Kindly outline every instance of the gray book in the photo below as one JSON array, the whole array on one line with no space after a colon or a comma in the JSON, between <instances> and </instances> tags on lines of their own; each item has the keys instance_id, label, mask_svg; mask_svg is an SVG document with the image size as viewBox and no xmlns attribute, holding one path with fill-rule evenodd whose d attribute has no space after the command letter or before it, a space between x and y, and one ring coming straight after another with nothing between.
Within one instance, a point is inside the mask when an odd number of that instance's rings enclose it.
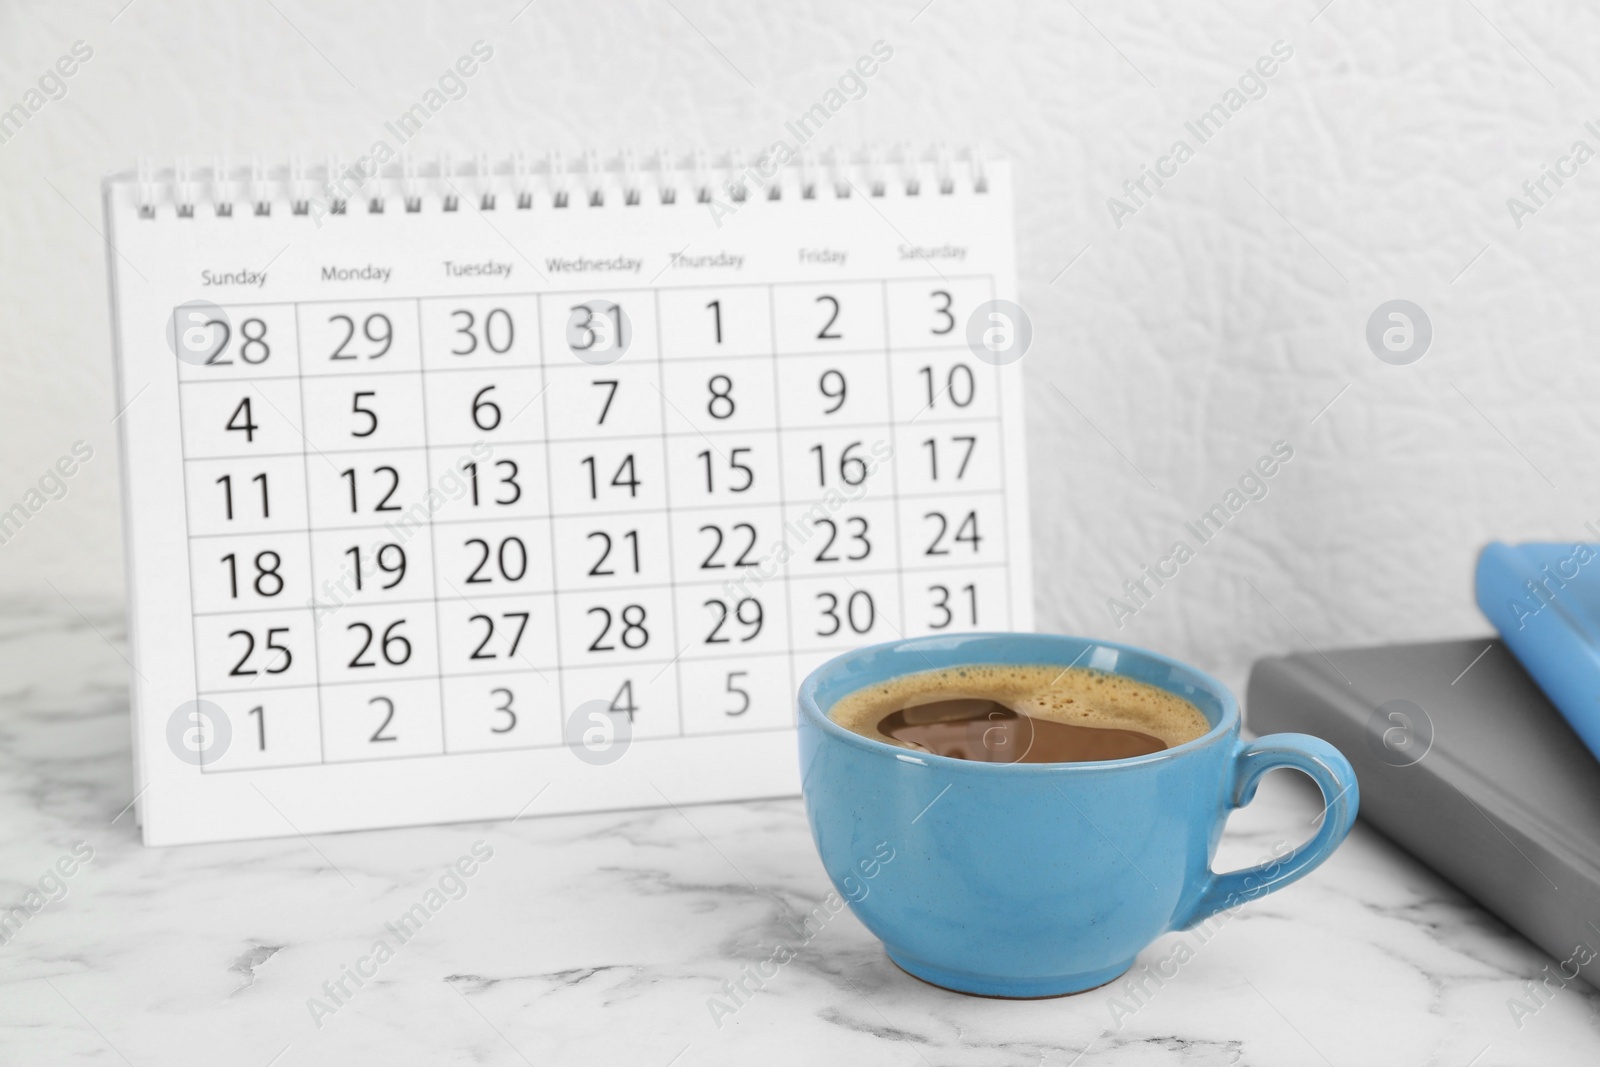
<instances>
[{"instance_id":1,"label":"gray book","mask_svg":"<svg viewBox=\"0 0 1600 1067\"><path fill-rule=\"evenodd\" d=\"M1320 736L1342 750L1357 771L1361 817L1532 941L1553 959L1542 983L1551 990L1577 974L1600 989L1600 764L1499 640L1479 639L1266 657L1255 664L1248 684L1246 723L1256 734L1292 731Z\"/></svg>"}]
</instances>

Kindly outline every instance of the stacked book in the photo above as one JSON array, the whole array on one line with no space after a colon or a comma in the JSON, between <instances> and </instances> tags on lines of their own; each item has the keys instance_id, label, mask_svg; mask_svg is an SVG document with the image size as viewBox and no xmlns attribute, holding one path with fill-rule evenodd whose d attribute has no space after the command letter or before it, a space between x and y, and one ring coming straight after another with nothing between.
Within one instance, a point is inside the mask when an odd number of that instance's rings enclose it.
<instances>
[{"instance_id":1,"label":"stacked book","mask_svg":"<svg viewBox=\"0 0 1600 1067\"><path fill-rule=\"evenodd\" d=\"M1255 665L1248 684L1246 722L1257 733L1295 731L1321 736L1344 752L1358 773L1364 819L1526 936L1554 959L1550 974L1559 983L1579 976L1600 987L1600 712L1600 545L1490 545L1480 557L1477 578L1478 603L1502 637L1267 657Z\"/></svg>"}]
</instances>

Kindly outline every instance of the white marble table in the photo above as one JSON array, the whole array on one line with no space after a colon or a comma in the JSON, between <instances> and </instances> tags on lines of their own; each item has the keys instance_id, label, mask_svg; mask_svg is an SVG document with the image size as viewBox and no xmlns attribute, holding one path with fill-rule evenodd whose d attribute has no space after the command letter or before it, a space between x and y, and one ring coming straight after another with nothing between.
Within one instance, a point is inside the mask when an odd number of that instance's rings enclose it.
<instances>
[{"instance_id":1,"label":"white marble table","mask_svg":"<svg viewBox=\"0 0 1600 1067\"><path fill-rule=\"evenodd\" d=\"M52 901L0 944L0 1064L310 1064L857 1064L1245 1064L1416 1065L1593 1064L1600 1060L1600 995L1573 984L1518 1026L1507 1004L1549 960L1362 825L1326 867L1296 886L1246 907L1203 945L1192 935L1169 935L1140 958L1156 968L1187 938L1193 956L1135 999L1120 984L1077 997L1028 1003L965 998L926 986L899 972L849 912L838 914L804 945L791 926L829 892L797 800L560 817L527 816L517 821L146 850L123 810L132 795L120 610L77 612L61 605L0 615L0 904L12 906L62 857L93 850ZM335 981L477 841L493 853L431 919L332 1011L316 1019L307 1002ZM1221 860L1241 865L1309 833L1319 805L1301 780L1274 774L1253 806L1233 818ZM710 1001L784 942L797 954L731 1015L714 1021Z\"/></svg>"}]
</instances>

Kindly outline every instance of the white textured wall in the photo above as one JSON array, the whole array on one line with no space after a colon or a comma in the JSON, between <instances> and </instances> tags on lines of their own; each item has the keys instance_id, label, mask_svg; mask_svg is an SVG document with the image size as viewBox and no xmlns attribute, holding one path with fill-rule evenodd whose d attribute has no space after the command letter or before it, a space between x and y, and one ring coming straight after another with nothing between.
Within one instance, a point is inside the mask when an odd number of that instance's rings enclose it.
<instances>
[{"instance_id":1,"label":"white textured wall","mask_svg":"<svg viewBox=\"0 0 1600 1067\"><path fill-rule=\"evenodd\" d=\"M13 0L0 7L0 107L9 106L78 39L95 55L0 154L0 509L82 438L97 454L0 555L0 594L58 604L47 580L92 615L115 611L123 592L99 177L141 155L357 152L479 37L496 56L416 143L424 150L765 146L879 38L896 50L865 96L831 121L826 143L982 143L1016 163L1021 299L1036 323L1029 408L1040 625L1115 633L1104 602L1280 438L1296 449L1265 500L1251 504L1121 631L1121 637L1190 658L1237 681L1254 655L1293 648L1482 631L1469 591L1472 555L1486 538L1568 537L1600 513L1594 483L1600 365L1589 345L1600 310L1600 162L1591 163L1518 230L1504 201L1588 133L1600 14L1580 3L1335 1L1313 22L1319 3L1006 3L954 0L779 5L683 0L605 4L544 0L451 5L144 0L67 4ZM1279 39L1294 53L1245 108L1142 209L1116 229L1105 203ZM1437 332L1431 352L1412 367L1380 364L1362 340L1368 313L1394 296L1422 304Z\"/></svg>"}]
</instances>

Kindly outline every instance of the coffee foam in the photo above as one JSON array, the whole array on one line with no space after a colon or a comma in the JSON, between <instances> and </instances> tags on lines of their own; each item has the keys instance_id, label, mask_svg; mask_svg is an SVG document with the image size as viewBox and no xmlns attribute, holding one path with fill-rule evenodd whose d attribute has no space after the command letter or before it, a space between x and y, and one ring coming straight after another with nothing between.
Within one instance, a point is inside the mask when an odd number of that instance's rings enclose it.
<instances>
[{"instance_id":1,"label":"coffee foam","mask_svg":"<svg viewBox=\"0 0 1600 1067\"><path fill-rule=\"evenodd\" d=\"M1203 713L1191 702L1164 689L1134 679L1089 668L1042 665L997 665L979 664L936 669L903 676L847 694L828 711L829 719L855 733L899 747L911 747L880 732L877 724L891 712L934 701L967 698L985 698L1006 704L1022 714L1077 726L1131 730L1157 738L1169 748L1196 739L1212 728Z\"/></svg>"}]
</instances>

